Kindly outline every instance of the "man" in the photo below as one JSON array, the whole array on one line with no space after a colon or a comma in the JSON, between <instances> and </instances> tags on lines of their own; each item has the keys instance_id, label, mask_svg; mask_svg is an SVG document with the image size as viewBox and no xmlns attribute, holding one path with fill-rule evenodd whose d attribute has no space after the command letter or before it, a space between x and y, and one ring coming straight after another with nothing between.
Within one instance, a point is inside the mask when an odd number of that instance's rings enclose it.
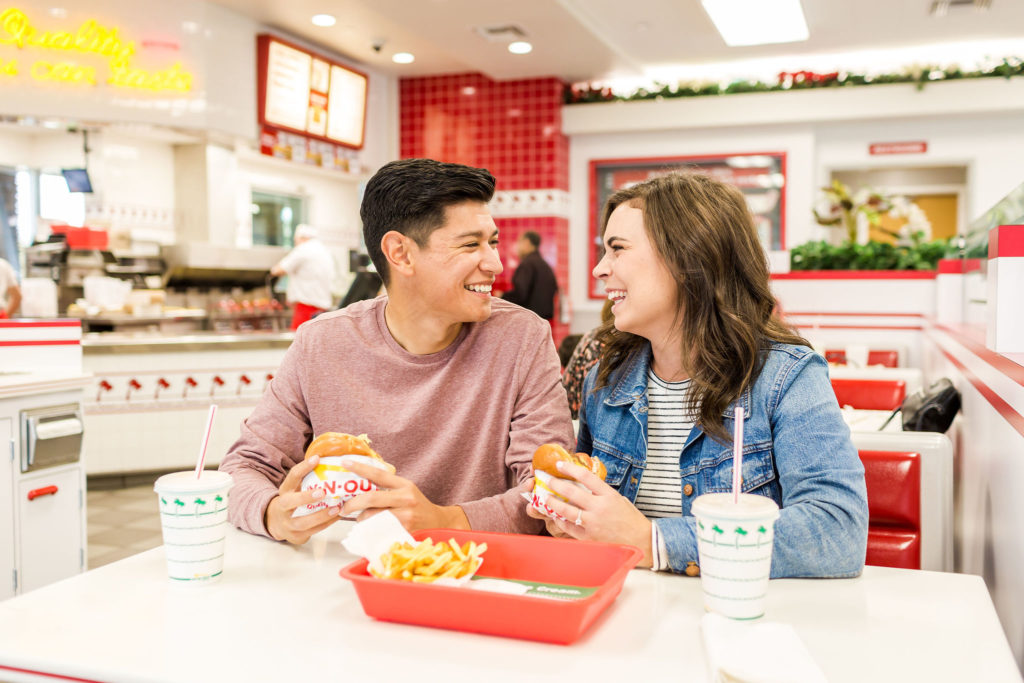
<instances>
[{"instance_id":1,"label":"man","mask_svg":"<svg viewBox=\"0 0 1024 683\"><path fill-rule=\"evenodd\" d=\"M318 240L316 230L309 225L300 224L296 229L294 235L295 248L288 253L280 262L271 268L271 275L277 277L288 275L289 279L286 294L287 302L293 306L292 331L315 315L332 307L331 285L335 275L334 261L323 243Z\"/></svg>"},{"instance_id":2,"label":"man","mask_svg":"<svg viewBox=\"0 0 1024 683\"><path fill-rule=\"evenodd\" d=\"M0 258L0 299L4 300L4 305L0 310L0 319L9 318L13 317L19 309L22 297L21 290L18 283L16 272L9 262L4 259Z\"/></svg>"},{"instance_id":3,"label":"man","mask_svg":"<svg viewBox=\"0 0 1024 683\"><path fill-rule=\"evenodd\" d=\"M534 312L545 320L551 320L554 316L554 297L558 290L556 278L552 269L541 256L538 250L541 240L539 234L528 230L515 244L520 263L512 278L513 289L504 293L503 298L507 301L517 304Z\"/></svg>"},{"instance_id":4,"label":"man","mask_svg":"<svg viewBox=\"0 0 1024 683\"><path fill-rule=\"evenodd\" d=\"M486 205L494 193L494 177L485 170L423 159L389 162L367 183L361 208L365 244L386 289L386 295L322 315L302 326L276 374L220 467L236 479L230 498L230 520L244 530L299 544L343 516L358 515L359 520L387 508L410 530L439 527L537 533L544 524L527 516L519 485L531 476L532 452L545 442L573 445L573 433L549 327L520 308L491 298L491 285L502 270L497 251L497 229ZM395 474L353 463L348 469L381 487L336 506L293 519L294 509L319 499L313 491L300 492L300 481L319 461L302 457L313 437L329 431L369 435L376 451L397 468Z\"/></svg>"}]
</instances>

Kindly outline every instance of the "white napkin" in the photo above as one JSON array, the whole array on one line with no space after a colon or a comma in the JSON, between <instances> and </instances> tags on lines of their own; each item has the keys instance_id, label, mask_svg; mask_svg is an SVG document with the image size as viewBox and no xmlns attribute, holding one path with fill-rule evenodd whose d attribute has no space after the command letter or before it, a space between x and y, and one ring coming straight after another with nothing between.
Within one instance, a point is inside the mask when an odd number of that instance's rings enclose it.
<instances>
[{"instance_id":1,"label":"white napkin","mask_svg":"<svg viewBox=\"0 0 1024 683\"><path fill-rule=\"evenodd\" d=\"M391 511L383 511L361 522L355 524L341 543L350 552L368 560L371 568L379 572L382 568L380 560L381 556L388 552L394 543L408 543L414 546L418 543L405 529ZM528 588L498 580L482 580L470 583L475 572L473 574L458 578L443 578L435 580L432 585L455 587L468 586L480 590L511 593L524 593ZM483 563L482 557L476 569L477 572ZM434 542L448 540L441 537ZM507 585L499 587L498 583Z\"/></svg>"},{"instance_id":2,"label":"white napkin","mask_svg":"<svg viewBox=\"0 0 1024 683\"><path fill-rule=\"evenodd\" d=\"M407 542L414 546L418 543L405 529L396 517L389 511L384 511L354 525L346 537L340 542L348 551L369 560L370 566L377 570L381 570L380 559L383 554L387 553L395 542Z\"/></svg>"},{"instance_id":3,"label":"white napkin","mask_svg":"<svg viewBox=\"0 0 1024 683\"><path fill-rule=\"evenodd\" d=\"M795 630L790 625L774 622L740 622L710 612L702 618L702 629L711 683L826 683L826 678L813 659Z\"/></svg>"}]
</instances>

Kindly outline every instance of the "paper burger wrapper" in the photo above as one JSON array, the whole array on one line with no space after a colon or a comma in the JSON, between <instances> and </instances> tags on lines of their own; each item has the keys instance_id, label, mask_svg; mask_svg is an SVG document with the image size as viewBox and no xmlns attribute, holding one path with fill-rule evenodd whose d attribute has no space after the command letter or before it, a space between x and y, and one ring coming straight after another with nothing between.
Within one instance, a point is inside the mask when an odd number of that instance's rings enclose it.
<instances>
[{"instance_id":1,"label":"paper burger wrapper","mask_svg":"<svg viewBox=\"0 0 1024 683\"><path fill-rule=\"evenodd\" d=\"M569 520L555 512L548 504L549 498L554 498L564 502L568 502L566 498L556 493L550 486L553 477L545 471L534 471L534 488L532 494L523 494L527 498L531 507L539 511L546 516L565 522L571 522L575 520ZM588 488L575 480L564 479L574 484L585 491L590 492Z\"/></svg>"},{"instance_id":2,"label":"paper burger wrapper","mask_svg":"<svg viewBox=\"0 0 1024 683\"><path fill-rule=\"evenodd\" d=\"M338 506L360 494L378 490L374 483L347 470L343 465L343 461L367 464L383 470L388 470L387 466L380 460L363 455L323 456L315 469L304 477L301 483L301 490L306 491L319 488L325 492L324 498L307 505L299 506L291 516L296 517L308 515L331 506Z\"/></svg>"}]
</instances>

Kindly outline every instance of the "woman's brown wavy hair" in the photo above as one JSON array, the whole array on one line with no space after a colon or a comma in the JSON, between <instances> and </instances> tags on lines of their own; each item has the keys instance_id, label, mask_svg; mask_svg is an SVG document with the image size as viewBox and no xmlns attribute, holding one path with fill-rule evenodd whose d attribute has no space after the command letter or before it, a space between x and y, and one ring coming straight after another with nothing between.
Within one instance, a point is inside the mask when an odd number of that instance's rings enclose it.
<instances>
[{"instance_id":1,"label":"woman's brown wavy hair","mask_svg":"<svg viewBox=\"0 0 1024 683\"><path fill-rule=\"evenodd\" d=\"M684 367L691 379L688 399L704 432L724 444L731 439L723 424L723 412L758 377L764 358L763 349L772 342L809 346L808 342L781 321L776 312L776 301L770 289L768 264L743 195L735 188L700 174L674 173L645 181L614 193L607 202L602 215L601 234L603 238L611 213L623 204L642 210L645 233L675 279L680 310L677 320L682 332ZM598 334L604 344L596 387L606 386L612 373L648 341L641 337L616 330L613 319L603 324Z\"/></svg>"}]
</instances>

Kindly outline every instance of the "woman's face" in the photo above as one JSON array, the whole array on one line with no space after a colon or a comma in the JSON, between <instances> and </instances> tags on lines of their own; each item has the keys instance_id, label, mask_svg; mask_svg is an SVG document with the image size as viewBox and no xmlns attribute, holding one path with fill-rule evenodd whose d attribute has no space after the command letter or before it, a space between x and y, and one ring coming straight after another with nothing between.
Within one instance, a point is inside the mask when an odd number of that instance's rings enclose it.
<instances>
[{"instance_id":1,"label":"woman's face","mask_svg":"<svg viewBox=\"0 0 1024 683\"><path fill-rule=\"evenodd\" d=\"M605 233L605 254L593 271L593 275L604 282L607 295L613 302L614 325L618 330L642 336L655 343L668 339L678 327L677 285L661 256L656 252L644 226L642 210L625 204L617 207L610 216Z\"/></svg>"}]
</instances>

